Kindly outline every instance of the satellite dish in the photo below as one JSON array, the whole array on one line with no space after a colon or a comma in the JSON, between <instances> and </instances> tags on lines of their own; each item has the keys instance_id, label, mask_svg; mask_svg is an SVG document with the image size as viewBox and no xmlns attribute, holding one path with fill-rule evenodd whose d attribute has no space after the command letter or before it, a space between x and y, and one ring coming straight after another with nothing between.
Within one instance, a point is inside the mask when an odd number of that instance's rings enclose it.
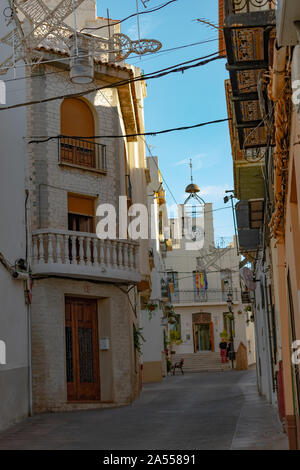
<instances>
[{"instance_id":1,"label":"satellite dish","mask_svg":"<svg viewBox=\"0 0 300 470\"><path fill-rule=\"evenodd\" d=\"M255 291L256 289L256 282L252 279L254 278L253 273L249 268L245 267L240 270L240 274L243 279L244 280L247 287L250 291Z\"/></svg>"}]
</instances>

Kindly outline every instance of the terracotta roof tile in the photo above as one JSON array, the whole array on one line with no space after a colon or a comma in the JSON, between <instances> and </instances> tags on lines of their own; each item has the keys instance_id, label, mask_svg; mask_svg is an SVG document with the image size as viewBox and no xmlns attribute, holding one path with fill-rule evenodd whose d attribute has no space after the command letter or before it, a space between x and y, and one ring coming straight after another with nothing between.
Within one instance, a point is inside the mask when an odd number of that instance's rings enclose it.
<instances>
[{"instance_id":1,"label":"terracotta roof tile","mask_svg":"<svg viewBox=\"0 0 300 470\"><path fill-rule=\"evenodd\" d=\"M132 74L133 72L130 66L124 66L118 65L114 63L103 62L100 58L94 58L94 62L97 64L106 66L117 70L126 71ZM38 51L43 51L53 53L62 56L64 56L68 57L69 55L70 54L65 51L63 51L57 48L50 47L44 45L34 48Z\"/></svg>"}]
</instances>

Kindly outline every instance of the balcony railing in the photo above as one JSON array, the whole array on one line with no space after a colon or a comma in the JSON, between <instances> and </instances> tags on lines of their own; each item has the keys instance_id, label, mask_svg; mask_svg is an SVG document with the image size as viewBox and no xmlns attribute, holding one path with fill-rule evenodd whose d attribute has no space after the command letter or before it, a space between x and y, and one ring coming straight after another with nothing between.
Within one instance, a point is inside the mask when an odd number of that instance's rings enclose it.
<instances>
[{"instance_id":1,"label":"balcony railing","mask_svg":"<svg viewBox=\"0 0 300 470\"><path fill-rule=\"evenodd\" d=\"M107 171L106 152L106 146L95 142L77 138L63 136L59 138L58 146L59 144L59 162L63 164L105 172Z\"/></svg>"},{"instance_id":2,"label":"balcony railing","mask_svg":"<svg viewBox=\"0 0 300 470\"><path fill-rule=\"evenodd\" d=\"M221 290L209 289L202 293L195 291L176 291L171 294L171 302L174 304L184 304L211 303L209 302L216 303L227 303L227 293ZM234 301L239 301L240 297L239 295L239 291L236 289L232 291L233 296L232 299Z\"/></svg>"},{"instance_id":3,"label":"balcony railing","mask_svg":"<svg viewBox=\"0 0 300 470\"><path fill-rule=\"evenodd\" d=\"M139 269L139 243L135 241L107 240L98 239L97 234L48 229L50 230L40 230L33 232L32 243L32 270L34 275L67 275L74 277L113 279L128 281L135 281L139 282L140 278Z\"/></svg>"},{"instance_id":4,"label":"balcony railing","mask_svg":"<svg viewBox=\"0 0 300 470\"><path fill-rule=\"evenodd\" d=\"M276 5L276 0L225 0L225 11L226 15L229 14L233 14L248 13L266 10L271 10L275 9Z\"/></svg>"}]
</instances>

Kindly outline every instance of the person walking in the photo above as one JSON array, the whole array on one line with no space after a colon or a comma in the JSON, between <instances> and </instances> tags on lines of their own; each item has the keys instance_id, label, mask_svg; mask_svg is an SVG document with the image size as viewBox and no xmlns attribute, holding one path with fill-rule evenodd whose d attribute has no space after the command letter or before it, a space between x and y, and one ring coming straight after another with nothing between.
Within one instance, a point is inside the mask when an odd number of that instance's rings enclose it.
<instances>
[{"instance_id":1,"label":"person walking","mask_svg":"<svg viewBox=\"0 0 300 470\"><path fill-rule=\"evenodd\" d=\"M230 356L229 352L230 354L232 347L232 343L231 339L230 339L227 344L226 358L226 362L230 359L229 355Z\"/></svg>"},{"instance_id":2,"label":"person walking","mask_svg":"<svg viewBox=\"0 0 300 470\"><path fill-rule=\"evenodd\" d=\"M222 363L226 363L227 361L227 343L225 338L222 338L222 339L219 345L220 349L221 357L221 361Z\"/></svg>"}]
</instances>

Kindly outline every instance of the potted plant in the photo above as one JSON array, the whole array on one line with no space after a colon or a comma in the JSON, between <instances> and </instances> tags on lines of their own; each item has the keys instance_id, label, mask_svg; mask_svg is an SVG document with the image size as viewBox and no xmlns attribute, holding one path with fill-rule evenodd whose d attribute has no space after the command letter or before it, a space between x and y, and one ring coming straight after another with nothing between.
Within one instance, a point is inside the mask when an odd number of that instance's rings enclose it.
<instances>
[{"instance_id":1,"label":"potted plant","mask_svg":"<svg viewBox=\"0 0 300 470\"><path fill-rule=\"evenodd\" d=\"M152 302L150 302L146 305L146 309L149 313L149 319L151 320L153 316L153 312L158 308L158 305Z\"/></svg>"},{"instance_id":2,"label":"potted plant","mask_svg":"<svg viewBox=\"0 0 300 470\"><path fill-rule=\"evenodd\" d=\"M230 320L234 320L234 314L230 313L228 314L226 314L225 317Z\"/></svg>"},{"instance_id":3,"label":"potted plant","mask_svg":"<svg viewBox=\"0 0 300 470\"><path fill-rule=\"evenodd\" d=\"M173 346L174 344L178 346L182 344L183 342L180 332L179 332L175 330L174 331L170 331L169 335L170 353L171 356L176 354L177 353L173 350Z\"/></svg>"},{"instance_id":4,"label":"potted plant","mask_svg":"<svg viewBox=\"0 0 300 470\"><path fill-rule=\"evenodd\" d=\"M137 328L135 325L134 327L133 335L134 337L134 347L138 352L140 355L142 352L142 342L144 342L146 341L142 334L143 328Z\"/></svg>"},{"instance_id":5,"label":"potted plant","mask_svg":"<svg viewBox=\"0 0 300 470\"><path fill-rule=\"evenodd\" d=\"M220 333L220 337L222 341L223 340L227 341L228 339L228 332L225 330L224 330Z\"/></svg>"}]
</instances>

